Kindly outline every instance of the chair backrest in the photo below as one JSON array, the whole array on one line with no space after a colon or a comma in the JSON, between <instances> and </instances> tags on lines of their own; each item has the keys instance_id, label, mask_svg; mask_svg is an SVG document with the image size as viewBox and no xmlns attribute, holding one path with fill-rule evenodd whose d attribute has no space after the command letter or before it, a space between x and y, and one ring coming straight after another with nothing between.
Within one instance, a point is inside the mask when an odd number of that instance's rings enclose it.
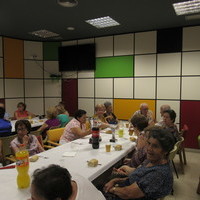
<instances>
[{"instance_id":1,"label":"chair backrest","mask_svg":"<svg viewBox=\"0 0 200 200\"><path fill-rule=\"evenodd\" d=\"M175 147L176 145L177 149L178 151L180 147L182 142L184 141L184 138L182 137L180 137L180 140L176 142Z\"/></svg>"},{"instance_id":2,"label":"chair backrest","mask_svg":"<svg viewBox=\"0 0 200 200\"><path fill-rule=\"evenodd\" d=\"M172 149L169 155L169 160L173 160L177 152L177 150L178 150L176 145L174 145L173 151Z\"/></svg>"},{"instance_id":3,"label":"chair backrest","mask_svg":"<svg viewBox=\"0 0 200 200\"><path fill-rule=\"evenodd\" d=\"M62 126L60 125L56 126L53 126L49 128L49 130L56 129L60 128Z\"/></svg>"},{"instance_id":4,"label":"chair backrest","mask_svg":"<svg viewBox=\"0 0 200 200\"><path fill-rule=\"evenodd\" d=\"M7 155L9 155L13 153L10 147L10 144L13 139L16 138L17 135L10 135L12 136L0 137L0 138L2 145L2 149L1 149L3 161L6 156Z\"/></svg>"},{"instance_id":5,"label":"chair backrest","mask_svg":"<svg viewBox=\"0 0 200 200\"><path fill-rule=\"evenodd\" d=\"M58 142L59 141L61 136L62 136L63 133L65 128L58 128L56 129L50 129L46 132L47 134L48 141L49 140L54 142Z\"/></svg>"}]
</instances>

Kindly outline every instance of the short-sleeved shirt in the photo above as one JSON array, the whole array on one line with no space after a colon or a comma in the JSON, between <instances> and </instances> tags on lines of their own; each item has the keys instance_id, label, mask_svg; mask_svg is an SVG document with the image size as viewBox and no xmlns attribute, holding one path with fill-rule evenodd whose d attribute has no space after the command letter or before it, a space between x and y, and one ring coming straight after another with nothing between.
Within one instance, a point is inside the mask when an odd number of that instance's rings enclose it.
<instances>
[{"instance_id":1,"label":"short-sleeved shirt","mask_svg":"<svg viewBox=\"0 0 200 200\"><path fill-rule=\"evenodd\" d=\"M4 119L0 119L0 137L1 137L12 135L11 134L12 127L10 121L8 121Z\"/></svg>"},{"instance_id":2,"label":"short-sleeved shirt","mask_svg":"<svg viewBox=\"0 0 200 200\"><path fill-rule=\"evenodd\" d=\"M31 156L37 154L41 152L39 148L38 141L37 137L34 135L29 135L29 142L27 146L27 150L29 151L29 155ZM20 148L20 144L21 144L18 139L18 137L15 138L15 139L11 141L11 147L14 148Z\"/></svg>"},{"instance_id":3,"label":"short-sleeved shirt","mask_svg":"<svg viewBox=\"0 0 200 200\"><path fill-rule=\"evenodd\" d=\"M57 116L57 120L58 118L61 124L61 127L65 127L66 124L70 121L69 116L68 116L65 114L60 114Z\"/></svg>"},{"instance_id":4,"label":"short-sleeved shirt","mask_svg":"<svg viewBox=\"0 0 200 200\"><path fill-rule=\"evenodd\" d=\"M60 142L61 144L65 142L70 142L72 141L81 138L78 135L74 134L72 130L70 129L75 128L81 128L82 131L86 131L86 129L85 124L81 124L77 119L73 118L65 127L64 132L60 139Z\"/></svg>"},{"instance_id":5,"label":"short-sleeved shirt","mask_svg":"<svg viewBox=\"0 0 200 200\"><path fill-rule=\"evenodd\" d=\"M24 118L29 116L28 113L29 112L25 110L21 112L18 110L16 111L14 112L16 112L18 117L24 117Z\"/></svg>"},{"instance_id":6,"label":"short-sleeved shirt","mask_svg":"<svg viewBox=\"0 0 200 200\"><path fill-rule=\"evenodd\" d=\"M173 177L171 169L169 163L165 163L167 164L163 164L150 167L146 167L146 165L137 168L134 172L129 175L129 177L124 183L120 184L121 187L128 186L136 182L138 186L145 195L145 197L136 199L139 200L155 200L162 197L167 196L171 192L173 184ZM121 200L121 198L115 196L114 200ZM133 200L135 199L130 199Z\"/></svg>"}]
</instances>

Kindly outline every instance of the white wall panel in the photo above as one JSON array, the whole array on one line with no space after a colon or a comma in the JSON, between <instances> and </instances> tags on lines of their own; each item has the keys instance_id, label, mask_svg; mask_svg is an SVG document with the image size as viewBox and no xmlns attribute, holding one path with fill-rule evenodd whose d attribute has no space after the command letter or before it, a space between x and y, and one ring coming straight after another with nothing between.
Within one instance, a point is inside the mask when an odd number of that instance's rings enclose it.
<instances>
[{"instance_id":1,"label":"white wall panel","mask_svg":"<svg viewBox=\"0 0 200 200\"><path fill-rule=\"evenodd\" d=\"M121 35L118 35L114 36L114 56L125 55L132 55L134 52L134 34L125 34Z\"/></svg>"},{"instance_id":2,"label":"white wall panel","mask_svg":"<svg viewBox=\"0 0 200 200\"><path fill-rule=\"evenodd\" d=\"M135 76L156 76L156 54L152 54L154 55L136 55L135 58Z\"/></svg>"},{"instance_id":3,"label":"white wall panel","mask_svg":"<svg viewBox=\"0 0 200 200\"><path fill-rule=\"evenodd\" d=\"M87 112L87 116L90 117L92 117L94 114L94 99L80 98L78 100L78 108L81 109L85 110Z\"/></svg>"},{"instance_id":4,"label":"white wall panel","mask_svg":"<svg viewBox=\"0 0 200 200\"><path fill-rule=\"evenodd\" d=\"M78 79L78 97L94 97L94 79Z\"/></svg>"},{"instance_id":5,"label":"white wall panel","mask_svg":"<svg viewBox=\"0 0 200 200\"><path fill-rule=\"evenodd\" d=\"M200 100L200 94L199 90L200 86L200 77L183 77L182 80L182 99L185 100Z\"/></svg>"},{"instance_id":6,"label":"white wall panel","mask_svg":"<svg viewBox=\"0 0 200 200\"><path fill-rule=\"evenodd\" d=\"M17 109L17 104L20 102L24 102L24 99L22 98L18 98L20 99L5 99L6 111L11 117L14 117L14 113ZM27 104L27 110L29 110L29 106Z\"/></svg>"},{"instance_id":7,"label":"white wall panel","mask_svg":"<svg viewBox=\"0 0 200 200\"><path fill-rule=\"evenodd\" d=\"M147 32L135 33L135 54L139 54L152 53L156 53L156 40L157 32L155 31L149 31L151 32Z\"/></svg>"},{"instance_id":8,"label":"white wall panel","mask_svg":"<svg viewBox=\"0 0 200 200\"><path fill-rule=\"evenodd\" d=\"M103 104L107 101L111 102L112 106L113 104L113 99L100 99L96 98L95 101L95 105L99 104Z\"/></svg>"},{"instance_id":9,"label":"white wall panel","mask_svg":"<svg viewBox=\"0 0 200 200\"><path fill-rule=\"evenodd\" d=\"M43 97L43 80L25 80L25 97Z\"/></svg>"},{"instance_id":10,"label":"white wall panel","mask_svg":"<svg viewBox=\"0 0 200 200\"><path fill-rule=\"evenodd\" d=\"M24 86L23 79L5 79L5 97L8 98L24 97Z\"/></svg>"},{"instance_id":11,"label":"white wall panel","mask_svg":"<svg viewBox=\"0 0 200 200\"><path fill-rule=\"evenodd\" d=\"M98 97L105 98L113 98L113 79L109 78L107 79L103 79L103 78L101 79L95 79L95 97L98 98Z\"/></svg>"},{"instance_id":12,"label":"white wall panel","mask_svg":"<svg viewBox=\"0 0 200 200\"><path fill-rule=\"evenodd\" d=\"M155 80L157 79L153 78L135 78L135 93L134 97L136 98L147 99L155 99Z\"/></svg>"},{"instance_id":13,"label":"white wall panel","mask_svg":"<svg viewBox=\"0 0 200 200\"><path fill-rule=\"evenodd\" d=\"M61 81L59 80L60 81L56 80L45 80L45 97L61 97Z\"/></svg>"},{"instance_id":14,"label":"white wall panel","mask_svg":"<svg viewBox=\"0 0 200 200\"><path fill-rule=\"evenodd\" d=\"M33 59L33 55L34 57L34 59L37 60L43 60L43 43L41 42L25 41L24 42L24 58L27 59Z\"/></svg>"},{"instance_id":15,"label":"white wall panel","mask_svg":"<svg viewBox=\"0 0 200 200\"><path fill-rule=\"evenodd\" d=\"M72 78L77 78L77 71L65 71L67 72L62 72L62 77L65 78L69 79Z\"/></svg>"},{"instance_id":16,"label":"white wall panel","mask_svg":"<svg viewBox=\"0 0 200 200\"><path fill-rule=\"evenodd\" d=\"M115 78L114 81L114 98L133 98L133 78Z\"/></svg>"},{"instance_id":17,"label":"white wall panel","mask_svg":"<svg viewBox=\"0 0 200 200\"><path fill-rule=\"evenodd\" d=\"M96 47L96 57L102 57L113 56L113 36L110 36L106 37L100 37L95 39Z\"/></svg>"},{"instance_id":18,"label":"white wall panel","mask_svg":"<svg viewBox=\"0 0 200 200\"><path fill-rule=\"evenodd\" d=\"M200 33L200 26L197 26L193 27L187 27L183 28L183 51L198 50L200 50L200 41L199 37Z\"/></svg>"},{"instance_id":19,"label":"white wall panel","mask_svg":"<svg viewBox=\"0 0 200 200\"><path fill-rule=\"evenodd\" d=\"M169 101L161 100L157 100L156 103L156 109L157 107L156 112L156 120L159 121L160 121L161 117L160 112L160 107L163 105L169 105L171 108L172 109L176 112L176 117L177 115L175 122L175 123L179 123L180 121L179 117L180 113L180 101Z\"/></svg>"},{"instance_id":20,"label":"white wall panel","mask_svg":"<svg viewBox=\"0 0 200 200\"><path fill-rule=\"evenodd\" d=\"M37 61L25 60L24 64L25 78L43 78L43 62L41 61Z\"/></svg>"},{"instance_id":21,"label":"white wall panel","mask_svg":"<svg viewBox=\"0 0 200 200\"><path fill-rule=\"evenodd\" d=\"M77 40L73 40L71 41L66 41L62 42L62 46L70 46L77 45Z\"/></svg>"},{"instance_id":22,"label":"white wall panel","mask_svg":"<svg viewBox=\"0 0 200 200\"><path fill-rule=\"evenodd\" d=\"M43 98L27 98L25 99L25 103L26 103L28 107L28 111L29 111L37 115L41 115L45 114L44 111L44 103Z\"/></svg>"},{"instance_id":23,"label":"white wall panel","mask_svg":"<svg viewBox=\"0 0 200 200\"><path fill-rule=\"evenodd\" d=\"M161 78L157 78L157 98L160 99L180 99L180 77L159 77Z\"/></svg>"},{"instance_id":24,"label":"white wall panel","mask_svg":"<svg viewBox=\"0 0 200 200\"><path fill-rule=\"evenodd\" d=\"M0 98L4 98L4 86L3 79L0 79Z\"/></svg>"},{"instance_id":25,"label":"white wall panel","mask_svg":"<svg viewBox=\"0 0 200 200\"><path fill-rule=\"evenodd\" d=\"M158 58L157 71L157 75L160 76L165 76L176 75L180 75L181 63L181 53L170 53L168 54L158 54Z\"/></svg>"},{"instance_id":26,"label":"white wall panel","mask_svg":"<svg viewBox=\"0 0 200 200\"><path fill-rule=\"evenodd\" d=\"M78 71L78 78L94 78L94 70L88 70L86 71Z\"/></svg>"},{"instance_id":27,"label":"white wall panel","mask_svg":"<svg viewBox=\"0 0 200 200\"><path fill-rule=\"evenodd\" d=\"M90 38L88 39L84 39L78 40L78 44L90 44L94 43L94 38Z\"/></svg>"},{"instance_id":28,"label":"white wall panel","mask_svg":"<svg viewBox=\"0 0 200 200\"><path fill-rule=\"evenodd\" d=\"M182 56L182 75L200 75L200 52L184 52Z\"/></svg>"},{"instance_id":29,"label":"white wall panel","mask_svg":"<svg viewBox=\"0 0 200 200\"><path fill-rule=\"evenodd\" d=\"M51 73L52 74L59 75L61 74L59 71L58 61L44 61L44 77L46 78L50 78Z\"/></svg>"},{"instance_id":30,"label":"white wall panel","mask_svg":"<svg viewBox=\"0 0 200 200\"><path fill-rule=\"evenodd\" d=\"M45 114L46 116L46 112L49 107L52 107L58 105L58 104L61 100L61 98L45 98Z\"/></svg>"}]
</instances>

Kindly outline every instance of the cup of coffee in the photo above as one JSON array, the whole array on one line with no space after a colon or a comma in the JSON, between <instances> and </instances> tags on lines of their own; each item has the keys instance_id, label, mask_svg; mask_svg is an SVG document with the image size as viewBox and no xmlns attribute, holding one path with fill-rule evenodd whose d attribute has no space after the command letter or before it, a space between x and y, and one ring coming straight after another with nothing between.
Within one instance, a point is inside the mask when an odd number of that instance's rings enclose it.
<instances>
[{"instance_id":1,"label":"cup of coffee","mask_svg":"<svg viewBox=\"0 0 200 200\"><path fill-rule=\"evenodd\" d=\"M129 129L129 135L132 136L134 132L134 130L133 129Z\"/></svg>"},{"instance_id":2,"label":"cup of coffee","mask_svg":"<svg viewBox=\"0 0 200 200\"><path fill-rule=\"evenodd\" d=\"M110 152L111 150L111 144L107 144L105 145L106 151L106 152Z\"/></svg>"}]
</instances>

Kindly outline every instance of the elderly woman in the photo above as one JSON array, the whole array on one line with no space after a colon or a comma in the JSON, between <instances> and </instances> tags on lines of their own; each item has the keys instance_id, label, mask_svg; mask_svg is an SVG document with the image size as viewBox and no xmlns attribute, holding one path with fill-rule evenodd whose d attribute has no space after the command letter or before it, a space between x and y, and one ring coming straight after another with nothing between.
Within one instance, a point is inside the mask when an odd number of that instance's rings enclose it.
<instances>
[{"instance_id":1,"label":"elderly woman","mask_svg":"<svg viewBox=\"0 0 200 200\"><path fill-rule=\"evenodd\" d=\"M95 107L95 113L93 117L95 119L100 122L101 122L100 128L105 128L109 127L108 121L107 123L105 116L104 118L104 115L106 110L104 105L102 104L97 104Z\"/></svg>"},{"instance_id":2,"label":"elderly woman","mask_svg":"<svg viewBox=\"0 0 200 200\"><path fill-rule=\"evenodd\" d=\"M170 151L173 149L175 141L171 134L165 129L153 129L149 132L148 141L147 152L147 156L148 162L144 163L141 167L139 167L132 172L129 177L123 178L117 178L113 179L106 184L104 188L108 200L109 199L117 200L126 199L132 200L139 199L139 200L156 199L161 198L167 195L171 192L173 184L173 177L170 165L168 158Z\"/></svg>"},{"instance_id":3,"label":"elderly woman","mask_svg":"<svg viewBox=\"0 0 200 200\"><path fill-rule=\"evenodd\" d=\"M65 127L66 124L70 121L69 117L70 116L66 114L66 111L63 106L59 105L56 106L57 114L57 120L58 118L61 124L61 127Z\"/></svg>"},{"instance_id":4,"label":"elderly woman","mask_svg":"<svg viewBox=\"0 0 200 200\"><path fill-rule=\"evenodd\" d=\"M22 102L19 102L17 105L18 110L14 112L14 118L18 120L23 119L28 119L29 117L31 118L36 116L32 113L26 110L26 104Z\"/></svg>"},{"instance_id":5,"label":"elderly woman","mask_svg":"<svg viewBox=\"0 0 200 200\"><path fill-rule=\"evenodd\" d=\"M42 147L37 138L35 135L31 135L29 134L31 130L31 125L29 121L27 120L20 120L15 123L15 129L17 133L17 137L13 140L11 142L11 147L14 153L15 153L18 151L19 151L21 143L22 144L24 144L26 148L29 152L30 157L31 156L33 155L44 151L43 147Z\"/></svg>"},{"instance_id":6,"label":"elderly woman","mask_svg":"<svg viewBox=\"0 0 200 200\"><path fill-rule=\"evenodd\" d=\"M86 126L85 125L87 116L86 115L86 111L80 109L76 111L74 117L65 127L64 132L60 139L60 144L62 144L73 141L74 140L78 139L87 135L91 134L91 130L90 129L86 130Z\"/></svg>"},{"instance_id":7,"label":"elderly woman","mask_svg":"<svg viewBox=\"0 0 200 200\"><path fill-rule=\"evenodd\" d=\"M163 120L162 127L169 130L173 135L175 137L176 141L180 140L180 135L177 128L176 124L174 124L176 118L176 114L174 110L170 109L171 110L165 110L163 113Z\"/></svg>"},{"instance_id":8,"label":"elderly woman","mask_svg":"<svg viewBox=\"0 0 200 200\"><path fill-rule=\"evenodd\" d=\"M104 114L104 116L106 120L109 124L117 124L118 122L117 118L114 114L112 110L112 106L111 102L106 101L104 104L106 111Z\"/></svg>"},{"instance_id":9,"label":"elderly woman","mask_svg":"<svg viewBox=\"0 0 200 200\"><path fill-rule=\"evenodd\" d=\"M101 192L97 190L93 184L82 176L76 174L72 178L68 170L57 165L50 165L48 167L36 170L33 175L33 180L31 186L31 199L34 200L95 200L105 200L105 198Z\"/></svg>"}]
</instances>

